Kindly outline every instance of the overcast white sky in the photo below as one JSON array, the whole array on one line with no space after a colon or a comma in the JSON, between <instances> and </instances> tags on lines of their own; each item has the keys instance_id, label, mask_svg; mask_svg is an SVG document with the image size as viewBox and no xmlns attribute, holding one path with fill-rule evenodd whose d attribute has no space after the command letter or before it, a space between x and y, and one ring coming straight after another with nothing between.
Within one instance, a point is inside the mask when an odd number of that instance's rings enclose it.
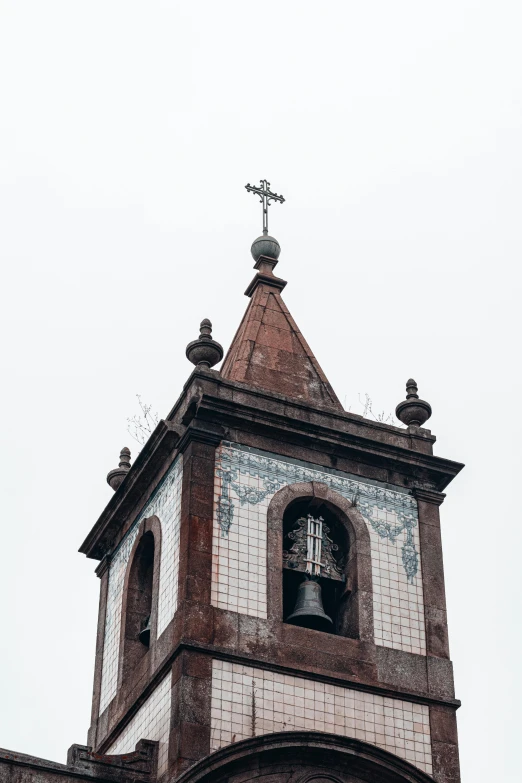
<instances>
[{"instance_id":1,"label":"overcast white sky","mask_svg":"<svg viewBox=\"0 0 522 783\"><path fill-rule=\"evenodd\" d=\"M442 513L451 645L456 677L463 783L519 783L521 719L520 476L520 289L522 184L522 10L517 0L372 1L182 2L151 0L0 0L0 250L2 263L0 412L2 497L0 746L63 762L70 744L84 743L89 722L98 596L95 564L76 551L112 494L104 479L124 444L136 450L126 431L126 418L137 412L136 392L165 417L192 369L183 354L204 316L214 321L214 336L227 347L248 301L242 294L253 274L249 247L261 228L260 206L243 186L265 176L288 201L271 209L270 229L283 245L278 273L289 281L284 298L340 398L359 413L358 394L370 393L376 409L392 412L412 375L434 411L430 424L437 437L436 454L468 464L448 490Z\"/></svg>"}]
</instances>

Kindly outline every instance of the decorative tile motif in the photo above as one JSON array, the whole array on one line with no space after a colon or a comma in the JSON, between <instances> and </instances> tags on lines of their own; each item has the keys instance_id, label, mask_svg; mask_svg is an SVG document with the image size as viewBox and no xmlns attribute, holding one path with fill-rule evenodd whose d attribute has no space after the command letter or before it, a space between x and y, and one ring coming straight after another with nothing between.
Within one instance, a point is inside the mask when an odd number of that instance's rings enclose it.
<instances>
[{"instance_id":1,"label":"decorative tile motif","mask_svg":"<svg viewBox=\"0 0 522 783\"><path fill-rule=\"evenodd\" d=\"M169 673L147 699L106 753L113 755L128 753L134 750L137 742L141 739L159 741L158 772L158 777L167 771L168 763L168 746L170 726L171 706L171 674Z\"/></svg>"},{"instance_id":2,"label":"decorative tile motif","mask_svg":"<svg viewBox=\"0 0 522 783\"><path fill-rule=\"evenodd\" d=\"M421 565L418 547L417 502L405 491L326 469L260 452L225 441L217 452L216 463L213 551L212 603L218 607L266 618L266 516L268 506L275 492L283 486L299 482L321 481L356 504L368 525L371 539L374 589L375 640L377 644L425 655L425 641Z\"/></svg>"},{"instance_id":3,"label":"decorative tile motif","mask_svg":"<svg viewBox=\"0 0 522 783\"><path fill-rule=\"evenodd\" d=\"M234 506L230 490L234 491L242 507L246 504L256 505L270 496L283 486L299 482L322 481L351 501L356 501L357 507L381 538L396 542L399 535L405 531L402 553L403 565L409 581L413 581L418 569L418 556L413 535L413 531L417 524L416 502L410 495L385 488L375 483L369 484L337 473L322 472L294 461L290 462L246 450L238 445L224 442L222 450L221 464L218 468L218 476L221 480L221 489L217 509L217 517L224 537L228 534L234 515ZM243 471L262 480L262 486L255 487L242 485L238 478ZM376 509L394 512L393 522L373 516Z\"/></svg>"},{"instance_id":4,"label":"decorative tile motif","mask_svg":"<svg viewBox=\"0 0 522 783\"><path fill-rule=\"evenodd\" d=\"M267 598L266 591L267 569L267 509L272 495L261 498L256 505L238 505L234 509L233 523L224 538L217 513L221 494L221 470L219 466L216 472L213 544L211 600L214 606L262 618L267 618ZM243 498L249 493L253 498L259 487L259 479L252 475L242 474L237 477ZM220 456L218 449L216 458L219 462Z\"/></svg>"},{"instance_id":5,"label":"decorative tile motif","mask_svg":"<svg viewBox=\"0 0 522 783\"><path fill-rule=\"evenodd\" d=\"M211 714L211 750L214 751L226 745L249 737L281 731L304 730L322 731L355 738L371 743L403 758L431 775L432 771L429 707L404 701L288 675L214 659L213 664Z\"/></svg>"},{"instance_id":6,"label":"decorative tile motif","mask_svg":"<svg viewBox=\"0 0 522 783\"><path fill-rule=\"evenodd\" d=\"M155 515L160 519L162 534L158 606L158 635L162 632L172 618L177 607L177 578L179 566L179 538L182 468L182 457L178 456L154 494L140 513L113 555L110 567L105 629L100 706L100 714L104 711L116 693L117 685L122 603L124 579L131 551L136 538L141 521L145 518Z\"/></svg>"}]
</instances>

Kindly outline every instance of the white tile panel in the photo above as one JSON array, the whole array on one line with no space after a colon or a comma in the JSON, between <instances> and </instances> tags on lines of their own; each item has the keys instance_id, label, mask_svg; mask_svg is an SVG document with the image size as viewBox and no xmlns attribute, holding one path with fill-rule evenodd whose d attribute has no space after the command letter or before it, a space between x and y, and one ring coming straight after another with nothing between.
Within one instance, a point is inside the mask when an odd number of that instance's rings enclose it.
<instances>
[{"instance_id":1,"label":"white tile panel","mask_svg":"<svg viewBox=\"0 0 522 783\"><path fill-rule=\"evenodd\" d=\"M432 765L429 710L427 706L347 688L233 663L213 660L211 715L211 750L215 751L224 746L247 738L275 732L299 730L322 731L362 740L384 749L408 761L431 775Z\"/></svg>"},{"instance_id":2,"label":"white tile panel","mask_svg":"<svg viewBox=\"0 0 522 783\"><path fill-rule=\"evenodd\" d=\"M112 755L128 753L134 751L137 742L142 739L159 741L158 776L167 771L168 763L168 748L171 712L171 673L168 674L143 704L115 741L106 752Z\"/></svg>"},{"instance_id":3,"label":"white tile panel","mask_svg":"<svg viewBox=\"0 0 522 783\"><path fill-rule=\"evenodd\" d=\"M262 618L267 618L267 509L275 492L287 485L303 481L319 481L325 483L351 501L357 498L357 507L365 519L370 533L374 590L375 643L380 645L419 654L426 653L421 561L418 532L417 502L407 492L374 482L370 483L341 472L327 470L248 449L232 443L223 443L216 453L213 537L212 604L220 608Z\"/></svg>"}]
</instances>

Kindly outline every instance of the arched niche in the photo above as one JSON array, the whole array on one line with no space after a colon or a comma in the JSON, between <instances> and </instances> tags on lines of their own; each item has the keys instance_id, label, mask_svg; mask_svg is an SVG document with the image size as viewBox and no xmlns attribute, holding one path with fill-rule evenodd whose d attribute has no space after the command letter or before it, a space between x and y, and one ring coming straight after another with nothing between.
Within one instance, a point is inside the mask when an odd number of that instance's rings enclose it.
<instances>
[{"instance_id":1,"label":"arched niche","mask_svg":"<svg viewBox=\"0 0 522 783\"><path fill-rule=\"evenodd\" d=\"M157 636L157 618L161 545L161 525L158 517L154 516L142 521L130 554L125 575L122 600L118 682L120 687L154 644ZM147 623L150 627L150 637L148 643L139 637Z\"/></svg>"},{"instance_id":2,"label":"arched niche","mask_svg":"<svg viewBox=\"0 0 522 783\"><path fill-rule=\"evenodd\" d=\"M344 532L348 550L345 566L346 582L339 596L340 603L338 609L339 614L337 631L339 635L370 642L374 642L373 599L370 535L364 518L351 502L325 484L318 482L301 482L284 487L273 496L267 511L267 550L268 570L267 599L269 617L274 620L285 620L285 607L283 601L283 544L285 519L292 508L298 509L297 514L308 508L315 514L320 514L322 509L335 519Z\"/></svg>"}]
</instances>

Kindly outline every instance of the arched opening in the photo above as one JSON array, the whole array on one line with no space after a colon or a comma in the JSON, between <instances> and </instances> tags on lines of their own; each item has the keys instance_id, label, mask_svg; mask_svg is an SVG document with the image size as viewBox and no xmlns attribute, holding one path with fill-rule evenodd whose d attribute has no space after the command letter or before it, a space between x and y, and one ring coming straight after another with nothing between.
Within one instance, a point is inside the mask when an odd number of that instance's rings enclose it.
<instances>
[{"instance_id":1,"label":"arched opening","mask_svg":"<svg viewBox=\"0 0 522 783\"><path fill-rule=\"evenodd\" d=\"M124 674L134 668L138 662L146 653L150 644L151 635L150 631L153 599L155 543L153 534L150 530L143 534L134 553L128 576L126 595L124 630L123 665Z\"/></svg>"},{"instance_id":2,"label":"arched opening","mask_svg":"<svg viewBox=\"0 0 522 783\"><path fill-rule=\"evenodd\" d=\"M354 738L313 731L286 731L282 733L267 734L232 743L195 762L176 779L178 783L258 783L262 769L264 779L273 783L358 783L377 781L384 783L433 783L434 777L395 754L369 743ZM458 778L457 761L450 771Z\"/></svg>"},{"instance_id":3,"label":"arched opening","mask_svg":"<svg viewBox=\"0 0 522 783\"><path fill-rule=\"evenodd\" d=\"M301 536L301 567L296 567L294 553L289 551L297 541L289 535L304 527L309 515L318 522L322 516L323 530L327 537L324 541L329 557L319 561L330 566L316 575L314 581L320 585L324 612L331 619L319 629L342 636L369 642L374 642L372 571L370 534L364 518L350 501L325 484L318 482L301 482L281 488L273 497L267 510L268 536L268 614L272 620L287 622L295 612L299 596L299 588L306 576L307 547L304 543L305 536ZM317 591L308 589L301 591L301 598L312 599L313 605ZM313 622L300 625L316 630ZM321 546L320 556L325 551Z\"/></svg>"},{"instance_id":4,"label":"arched opening","mask_svg":"<svg viewBox=\"0 0 522 783\"><path fill-rule=\"evenodd\" d=\"M287 622L335 634L340 632L342 606L347 587L346 569L349 553L349 540L347 531L333 508L325 502L317 503L316 498L300 498L289 504L285 510L283 518L283 619ZM314 581L320 589L304 583Z\"/></svg>"}]
</instances>

